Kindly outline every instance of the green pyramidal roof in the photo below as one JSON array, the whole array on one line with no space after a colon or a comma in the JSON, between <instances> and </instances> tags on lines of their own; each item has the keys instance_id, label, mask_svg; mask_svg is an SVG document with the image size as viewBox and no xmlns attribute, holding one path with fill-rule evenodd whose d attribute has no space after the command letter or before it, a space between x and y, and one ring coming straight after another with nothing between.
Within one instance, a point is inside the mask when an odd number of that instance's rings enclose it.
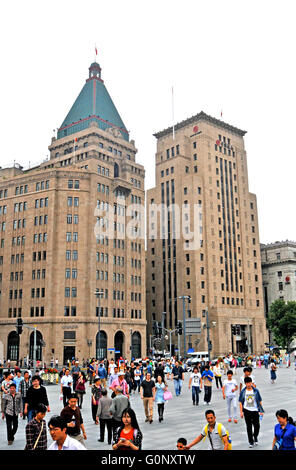
<instances>
[{"instance_id":1,"label":"green pyramidal roof","mask_svg":"<svg viewBox=\"0 0 296 470\"><path fill-rule=\"evenodd\" d=\"M93 62L89 69L89 77L86 82L80 93L58 131L57 138L62 138L80 131L90 126L92 121L96 121L101 129L105 130L108 128L114 127L118 129L125 140L129 141L129 134L101 78L101 69L99 63Z\"/></svg>"}]
</instances>

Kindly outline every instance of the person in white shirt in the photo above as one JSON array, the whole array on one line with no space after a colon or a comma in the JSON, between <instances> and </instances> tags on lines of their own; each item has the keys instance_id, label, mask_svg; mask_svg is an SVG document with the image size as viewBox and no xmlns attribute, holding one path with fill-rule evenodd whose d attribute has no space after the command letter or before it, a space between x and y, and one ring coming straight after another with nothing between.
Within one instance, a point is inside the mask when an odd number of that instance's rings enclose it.
<instances>
[{"instance_id":1,"label":"person in white shirt","mask_svg":"<svg viewBox=\"0 0 296 470\"><path fill-rule=\"evenodd\" d=\"M199 405L199 394L202 388L202 382L201 375L198 370L198 366L195 366L189 380L189 391L192 383L192 397L193 405Z\"/></svg>"},{"instance_id":2,"label":"person in white shirt","mask_svg":"<svg viewBox=\"0 0 296 470\"><path fill-rule=\"evenodd\" d=\"M255 388L256 386L256 384L254 375L251 375L252 371L252 367L248 367L250 366L243 368L244 375L241 377L240 382L240 386L239 391L241 392L245 385L244 379L247 377L251 377L252 381L252 384Z\"/></svg>"},{"instance_id":3,"label":"person in white shirt","mask_svg":"<svg viewBox=\"0 0 296 470\"><path fill-rule=\"evenodd\" d=\"M235 392L238 390L238 386L236 381L233 377L233 373L230 369L227 373L227 379L223 381L223 385L222 389L223 399L227 399L228 417L229 417L228 422L232 422L232 416L231 407L233 404L233 419L234 423L237 423L237 397Z\"/></svg>"},{"instance_id":4,"label":"person in white shirt","mask_svg":"<svg viewBox=\"0 0 296 470\"><path fill-rule=\"evenodd\" d=\"M63 401L64 407L66 407L68 402L68 399L71 394L71 388L73 381L72 377L70 374L70 373L69 369L66 369L65 373L66 374L61 377L61 393L63 396Z\"/></svg>"},{"instance_id":5,"label":"person in white shirt","mask_svg":"<svg viewBox=\"0 0 296 470\"><path fill-rule=\"evenodd\" d=\"M208 423L203 429L198 437L194 439L191 443L186 445L184 449L188 450L195 445L207 437L208 439L208 450L228 450L228 442L227 433L225 427L221 424L221 437L218 430L219 425L216 421L216 417L213 410L208 410L205 412L205 416Z\"/></svg>"},{"instance_id":6,"label":"person in white shirt","mask_svg":"<svg viewBox=\"0 0 296 470\"><path fill-rule=\"evenodd\" d=\"M67 424L64 418L60 416L53 416L48 423L49 431L54 442L49 446L48 450L87 450L80 442L66 434Z\"/></svg>"}]
</instances>

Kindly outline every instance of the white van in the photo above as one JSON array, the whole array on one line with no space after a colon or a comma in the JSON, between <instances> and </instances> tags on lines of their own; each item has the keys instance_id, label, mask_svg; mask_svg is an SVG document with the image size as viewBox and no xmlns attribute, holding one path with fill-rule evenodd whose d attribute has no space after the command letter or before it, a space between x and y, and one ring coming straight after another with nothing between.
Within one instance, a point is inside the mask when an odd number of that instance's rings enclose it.
<instances>
[{"instance_id":1,"label":"white van","mask_svg":"<svg viewBox=\"0 0 296 470\"><path fill-rule=\"evenodd\" d=\"M194 363L203 361L208 362L209 359L208 355L208 351L198 351L196 352L188 353L189 359L191 362L195 362Z\"/></svg>"}]
</instances>

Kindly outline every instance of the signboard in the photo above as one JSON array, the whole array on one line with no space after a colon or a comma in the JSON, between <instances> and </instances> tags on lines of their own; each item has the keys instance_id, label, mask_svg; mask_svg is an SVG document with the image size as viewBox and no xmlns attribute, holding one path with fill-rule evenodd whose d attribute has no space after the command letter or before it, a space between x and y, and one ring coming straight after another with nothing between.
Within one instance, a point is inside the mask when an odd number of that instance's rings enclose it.
<instances>
[{"instance_id":1,"label":"signboard","mask_svg":"<svg viewBox=\"0 0 296 470\"><path fill-rule=\"evenodd\" d=\"M188 335L201 334L201 319L199 318L191 318L185 320L186 324L186 336Z\"/></svg>"}]
</instances>

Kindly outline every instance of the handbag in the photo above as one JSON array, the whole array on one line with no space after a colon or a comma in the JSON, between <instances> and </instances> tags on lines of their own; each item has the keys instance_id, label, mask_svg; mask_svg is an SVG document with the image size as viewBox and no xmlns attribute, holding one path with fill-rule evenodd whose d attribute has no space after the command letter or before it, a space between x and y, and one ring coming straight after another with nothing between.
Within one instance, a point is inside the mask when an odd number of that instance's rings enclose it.
<instances>
[{"instance_id":1,"label":"handbag","mask_svg":"<svg viewBox=\"0 0 296 470\"><path fill-rule=\"evenodd\" d=\"M166 401L172 399L172 395L170 391L165 391L163 395L164 400Z\"/></svg>"},{"instance_id":2,"label":"handbag","mask_svg":"<svg viewBox=\"0 0 296 470\"><path fill-rule=\"evenodd\" d=\"M272 450L281 450L281 449L283 442L283 437L287 429L286 427L283 431L283 432L279 440L276 441L274 445Z\"/></svg>"}]
</instances>

